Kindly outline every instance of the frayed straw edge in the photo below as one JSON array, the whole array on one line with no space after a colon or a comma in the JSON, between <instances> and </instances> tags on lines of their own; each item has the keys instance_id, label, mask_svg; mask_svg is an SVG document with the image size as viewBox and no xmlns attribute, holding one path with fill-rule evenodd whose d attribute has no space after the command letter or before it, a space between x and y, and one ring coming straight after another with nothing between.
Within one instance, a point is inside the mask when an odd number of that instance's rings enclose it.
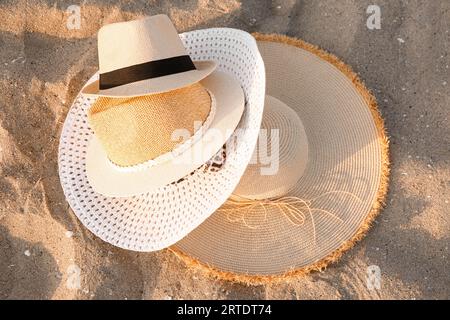
<instances>
[{"instance_id":1,"label":"frayed straw edge","mask_svg":"<svg viewBox=\"0 0 450 320\"><path fill-rule=\"evenodd\" d=\"M267 34L254 33L253 35L257 41L262 41L277 42L295 46L310 52L333 65L350 79L369 107L373 117L378 133L378 139L381 147L382 157L382 168L378 193L372 208L353 237L342 244L339 248L320 260L310 265L300 268L291 270L279 275L256 275L238 274L220 270L214 267L204 263L186 254L180 250L174 247L168 249L179 258L186 263L187 267L201 272L213 278L228 281L240 283L248 285L263 285L275 283L292 281L299 277L303 276L315 271L322 272L326 269L328 265L335 263L341 258L343 254L355 246L356 243L363 239L371 227L375 219L385 205L385 201L388 189L390 171L389 148L389 140L386 131L384 121L381 115L375 98L356 74L351 68L334 55L323 50L316 46L299 39L292 38L284 35L274 34Z\"/></svg>"}]
</instances>

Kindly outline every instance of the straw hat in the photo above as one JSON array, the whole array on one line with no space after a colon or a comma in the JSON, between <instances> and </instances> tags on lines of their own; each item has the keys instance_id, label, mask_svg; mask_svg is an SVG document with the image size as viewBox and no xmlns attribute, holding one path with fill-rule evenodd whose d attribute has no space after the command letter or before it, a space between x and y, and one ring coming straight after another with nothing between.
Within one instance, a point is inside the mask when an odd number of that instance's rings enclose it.
<instances>
[{"instance_id":1,"label":"straw hat","mask_svg":"<svg viewBox=\"0 0 450 320\"><path fill-rule=\"evenodd\" d=\"M99 98L88 111L89 123L95 134L89 142L86 157L86 173L90 184L96 192L112 197L126 197L154 191L159 188L179 180L208 161L217 153L232 134L239 122L244 109L244 94L238 82L232 77L223 72L216 71L198 84L164 93L124 99Z\"/></svg>"},{"instance_id":2,"label":"straw hat","mask_svg":"<svg viewBox=\"0 0 450 320\"><path fill-rule=\"evenodd\" d=\"M262 128L270 131L268 152L259 150L266 142L261 134L254 158L260 161L249 165L239 184L228 201L202 224L170 249L191 266L199 268L219 278L253 284L259 284L304 274L312 270L321 270L337 259L358 240L362 238L380 209L387 190L388 164L388 145L382 120L373 97L349 68L335 57L297 39L276 35L256 35L258 46L266 66L267 92ZM272 161L267 161L266 155L272 152ZM275 135L280 139L271 139Z\"/></svg>"},{"instance_id":3,"label":"straw hat","mask_svg":"<svg viewBox=\"0 0 450 320\"><path fill-rule=\"evenodd\" d=\"M79 94L67 114L60 140L58 161L60 180L67 200L77 217L89 230L102 239L118 247L138 251L154 251L170 246L181 239L194 229L226 201L238 183L249 161L256 142L261 122L264 103L265 79L264 66L254 38L244 31L226 28L215 28L189 32L178 35L184 48L193 61L216 61L218 68L207 77L179 88L173 88L167 83L171 90L160 93L135 97L132 90L130 97L117 96L113 98L88 94ZM190 143L175 148L165 136L177 127L187 127ZM183 155L195 149L198 144L203 152L200 158L190 162L191 158ZM206 130L191 128L191 123L197 119ZM88 81L87 86L99 80L97 73ZM153 158L145 162L143 156ZM226 142L226 153L221 147ZM186 72L178 74L181 78Z\"/></svg>"},{"instance_id":4,"label":"straw hat","mask_svg":"<svg viewBox=\"0 0 450 320\"><path fill-rule=\"evenodd\" d=\"M182 43L170 19L165 15L158 15L138 20L111 24L101 28L98 35L99 68L99 79L81 89L84 94L94 95L97 99L88 111L88 121L95 135L90 141L86 157L86 173L93 190L107 196L123 197L137 195L155 190L182 178L209 160L219 151L235 129L242 115L244 106L244 94L238 82L232 77L220 71L212 72L217 64L213 61L205 61L194 64Z\"/></svg>"},{"instance_id":5,"label":"straw hat","mask_svg":"<svg viewBox=\"0 0 450 320\"><path fill-rule=\"evenodd\" d=\"M168 16L161 14L142 19L105 25L99 30L98 35L99 79L82 89L82 93L102 96L121 97L138 96L148 94L165 92L187 86L199 81L207 76L215 69L216 65L215 61L193 61L186 51L173 24Z\"/></svg>"}]
</instances>

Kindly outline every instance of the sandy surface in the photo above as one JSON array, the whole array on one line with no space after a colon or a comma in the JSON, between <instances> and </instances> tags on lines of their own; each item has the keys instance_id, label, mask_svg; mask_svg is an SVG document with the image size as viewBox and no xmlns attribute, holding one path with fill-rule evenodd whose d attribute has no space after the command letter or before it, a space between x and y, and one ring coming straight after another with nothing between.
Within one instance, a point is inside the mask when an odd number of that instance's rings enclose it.
<instances>
[{"instance_id":1,"label":"sandy surface","mask_svg":"<svg viewBox=\"0 0 450 320\"><path fill-rule=\"evenodd\" d=\"M178 0L165 3L158 1L104 1L19 1L0 2L0 298L155 299L201 298L350 299L395 299L450 298L450 128L449 124L450 110L450 2L446 0L427 1L398 1L376 0L382 11L382 30L368 30L366 9L373 1L346 0L296 1L234 1ZM99 240L79 223L65 200L57 175L57 148L62 125L72 101L82 85L96 69L96 32L101 25L157 13L168 13L180 31L216 26L237 27L248 31L277 32L302 38L334 53L353 66L376 95L391 138L392 180L386 208L367 237L337 263L326 270L288 283L251 287L208 279L188 269L169 252L141 254L118 249ZM368 265L379 265L382 273L381 290L369 290L366 285L366 270ZM67 6L81 3L81 30L66 29Z\"/></svg>"}]
</instances>

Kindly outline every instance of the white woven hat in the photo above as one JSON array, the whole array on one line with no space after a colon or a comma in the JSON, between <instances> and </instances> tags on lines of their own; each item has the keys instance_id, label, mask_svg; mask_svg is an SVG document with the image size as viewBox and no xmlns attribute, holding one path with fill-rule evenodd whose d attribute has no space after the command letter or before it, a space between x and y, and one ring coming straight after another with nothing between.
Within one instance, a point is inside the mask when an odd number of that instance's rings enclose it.
<instances>
[{"instance_id":1,"label":"white woven hat","mask_svg":"<svg viewBox=\"0 0 450 320\"><path fill-rule=\"evenodd\" d=\"M238 183L251 157L257 139L264 104L265 78L264 65L253 37L247 33L239 30L223 28L215 28L189 32L179 35L186 50L193 60L216 61L217 70L235 78L242 88L245 96L245 110L237 128L246 130L236 130L229 139L237 142L226 153L226 160L217 167L214 162L215 157L178 181L138 195L126 197L117 197L105 196L95 191L88 182L86 170L86 156L93 133L87 121L87 111L97 99L91 95L79 94L70 109L64 124L60 141L58 162L60 179L66 197L72 209L83 224L91 231L105 241L122 248L138 251L154 251L172 245L198 226L220 206L230 195ZM88 85L98 81L98 73L88 81ZM219 151L216 156L221 156L223 151Z\"/></svg>"}]
</instances>

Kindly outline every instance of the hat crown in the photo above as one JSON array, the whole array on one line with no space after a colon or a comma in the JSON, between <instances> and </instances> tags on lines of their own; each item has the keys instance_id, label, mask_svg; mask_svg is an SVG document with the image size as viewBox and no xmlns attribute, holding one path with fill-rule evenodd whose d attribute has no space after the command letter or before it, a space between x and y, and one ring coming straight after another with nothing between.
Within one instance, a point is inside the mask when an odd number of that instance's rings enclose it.
<instances>
[{"instance_id":1,"label":"hat crown","mask_svg":"<svg viewBox=\"0 0 450 320\"><path fill-rule=\"evenodd\" d=\"M102 145L111 161L120 166L126 167L141 164L159 157L164 154L172 152L180 142L179 136L173 135L178 130L183 130L183 140L189 138L184 134L188 134L190 139L196 133L198 139L203 132L199 125L206 127L210 124L205 122L210 118L212 103L210 95L200 83L165 93L129 98L113 98L99 97L88 111L88 120L96 136Z\"/></svg>"},{"instance_id":2,"label":"hat crown","mask_svg":"<svg viewBox=\"0 0 450 320\"><path fill-rule=\"evenodd\" d=\"M186 55L186 51L173 24L167 15L162 14L131 21L115 23L103 26L99 31L98 38L99 73L104 73L131 66L157 60Z\"/></svg>"},{"instance_id":3,"label":"hat crown","mask_svg":"<svg viewBox=\"0 0 450 320\"><path fill-rule=\"evenodd\" d=\"M308 161L308 140L306 132L301 119L295 111L278 99L266 94L263 117L261 125L261 134L258 139L258 143L255 148L253 158L258 159L257 163L249 164L237 187L233 193L236 199L240 198L256 200L260 200L271 199L286 196L290 190L294 187L303 174Z\"/></svg>"}]
</instances>

